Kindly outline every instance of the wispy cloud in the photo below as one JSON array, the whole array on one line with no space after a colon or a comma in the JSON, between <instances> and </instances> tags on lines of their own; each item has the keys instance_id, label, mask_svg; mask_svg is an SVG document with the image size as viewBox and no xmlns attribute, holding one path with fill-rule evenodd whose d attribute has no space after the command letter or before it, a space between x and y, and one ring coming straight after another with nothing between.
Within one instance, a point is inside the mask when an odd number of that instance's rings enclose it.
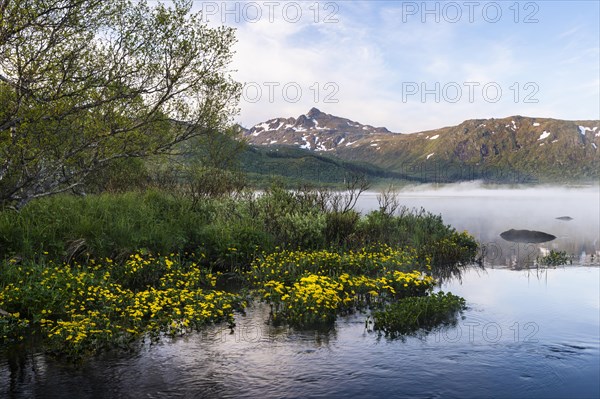
<instances>
[{"instance_id":1,"label":"wispy cloud","mask_svg":"<svg viewBox=\"0 0 600 399\"><path fill-rule=\"evenodd\" d=\"M238 24L229 16L228 24L236 27L238 39L234 64L237 80L251 84L241 104L240 122L247 126L278 116L296 116L315 106L325 111L396 131L409 132L458 123L465 119L507 116L517 114L572 119L600 118L600 94L598 85L600 36L597 20L599 7L597 2L537 2L537 8L526 8L527 3L518 3L519 11L509 8L513 3L498 3L502 8L502 18L492 22L493 13L482 14L485 3L470 16L464 7L460 19L450 24L453 15L420 14L424 10L408 10L406 6L422 6L422 2L354 1L350 2L291 2L275 3L272 15L267 15L268 3L256 2L262 9L263 17L251 22L242 17ZM447 3L426 2L428 9L444 12ZM414 84L418 85L418 92L407 97L406 87ZM457 83L463 90L459 102L452 90ZM299 6L303 17L292 23L293 13ZM502 90L499 98L494 97L495 84ZM288 16L281 11L290 3ZM476 82L478 86L465 86L465 82ZM487 98L483 89L487 83L489 91ZM537 22L524 24L526 17ZM263 90L257 98L256 87ZM527 95L536 102L526 102ZM220 8L224 2L214 2Z\"/></svg>"}]
</instances>

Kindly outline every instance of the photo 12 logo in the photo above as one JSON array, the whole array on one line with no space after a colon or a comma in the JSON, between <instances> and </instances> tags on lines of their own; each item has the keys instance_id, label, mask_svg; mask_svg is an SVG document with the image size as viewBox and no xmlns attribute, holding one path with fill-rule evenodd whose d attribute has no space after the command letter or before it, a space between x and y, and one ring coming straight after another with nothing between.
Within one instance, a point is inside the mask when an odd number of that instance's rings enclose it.
<instances>
[{"instance_id":1,"label":"photo 12 logo","mask_svg":"<svg viewBox=\"0 0 600 399\"><path fill-rule=\"evenodd\" d=\"M495 344L502 340L515 342L528 343L535 343L539 342L537 335L539 331L539 325L534 322L530 322L520 323L516 321L510 325L505 325L492 321L481 322L472 320L474 321L464 321L453 326L445 328L433 332L435 342L448 342L452 343L461 342L467 342L472 344L481 343Z\"/></svg>"},{"instance_id":2,"label":"photo 12 logo","mask_svg":"<svg viewBox=\"0 0 600 399\"><path fill-rule=\"evenodd\" d=\"M474 103L478 101L483 101L489 103L496 103L500 101L504 95L510 95L511 99L516 103L539 103L539 99L536 96L540 90L538 84L534 82L514 82L508 86L503 86L497 82L449 82L445 83L437 82L402 82L402 102L406 103L410 101L431 102L439 103L443 102L450 103L457 103L465 100L470 103Z\"/></svg>"},{"instance_id":3,"label":"photo 12 logo","mask_svg":"<svg viewBox=\"0 0 600 399\"><path fill-rule=\"evenodd\" d=\"M516 321L509 325L504 325L494 321L465 320L454 325L431 331L429 334L433 342L438 343L442 342L449 343L466 342L472 344L495 344L500 342L539 343L537 335L540 329L538 324L534 322L520 322ZM278 335L283 334L282 330L275 331L267 326L256 324L250 324L235 328L235 330L223 329L205 330L200 333L200 338L208 342L253 343L264 341L271 342L275 341ZM288 333L292 332L292 328L288 328Z\"/></svg>"},{"instance_id":4,"label":"photo 12 logo","mask_svg":"<svg viewBox=\"0 0 600 399\"><path fill-rule=\"evenodd\" d=\"M201 13L203 22L238 23L255 23L266 20L270 23L277 21L284 21L288 23L308 22L317 23L335 23L339 22L338 16L339 12L339 5L335 2L311 2L277 1L251 2L233 1L223 1L219 2L203 1L201 4Z\"/></svg>"},{"instance_id":5,"label":"photo 12 logo","mask_svg":"<svg viewBox=\"0 0 600 399\"><path fill-rule=\"evenodd\" d=\"M474 23L482 21L489 23L497 23L504 19L509 19L516 23L538 23L539 19L537 18L540 8L537 2L479 2L475 1L459 2L450 1L420 2L414 2L402 2L401 9L402 23L413 22L418 21L422 23L432 22L439 23L443 22L450 23L456 23L463 22Z\"/></svg>"},{"instance_id":6,"label":"photo 12 logo","mask_svg":"<svg viewBox=\"0 0 600 399\"><path fill-rule=\"evenodd\" d=\"M297 103L302 100L304 96L310 96L310 98L315 104L322 103L339 103L337 96L340 90L338 84L334 82L327 82L323 83L317 82L304 86L297 82L249 82L244 84L242 91L242 100L249 103L257 103L261 101L266 101L273 103L283 101L289 103Z\"/></svg>"}]
</instances>

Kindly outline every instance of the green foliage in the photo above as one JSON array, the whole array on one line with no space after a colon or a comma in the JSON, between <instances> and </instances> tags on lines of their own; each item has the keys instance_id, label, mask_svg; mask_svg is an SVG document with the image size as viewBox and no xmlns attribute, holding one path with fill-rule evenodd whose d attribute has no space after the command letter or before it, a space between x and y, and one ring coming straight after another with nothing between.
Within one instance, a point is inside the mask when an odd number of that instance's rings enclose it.
<instances>
[{"instance_id":1,"label":"green foliage","mask_svg":"<svg viewBox=\"0 0 600 399\"><path fill-rule=\"evenodd\" d=\"M203 198L215 198L229 196L235 193L242 191L245 185L245 180L241 174L232 171L210 167L205 167L204 166L190 166L184 176L185 182L183 183L190 190L186 193L193 199L194 203Z\"/></svg>"},{"instance_id":2,"label":"green foliage","mask_svg":"<svg viewBox=\"0 0 600 399\"><path fill-rule=\"evenodd\" d=\"M440 217L423 212L419 213L404 211L395 216L376 211L362 217L354 211L343 212L327 211L327 192L307 190L292 192L275 185L261 195L241 194L237 197L197 198L155 190L117 194L90 195L85 197L61 195L33 201L20 211L6 209L0 213L0 257L6 258L15 256L26 259L35 259L46 251L52 259L66 261L108 257L122 259L139 249L145 248L155 253L189 252L200 250L207 255L206 262L224 271L245 269L261 251L272 251L277 247L291 249L316 249L330 248L355 250L378 243L388 243L397 247L414 247L419 260L419 268L440 277L458 273L461 266L471 263L475 259L477 245L471 236L444 225ZM425 269L430 264L433 270Z\"/></svg>"},{"instance_id":3,"label":"green foliage","mask_svg":"<svg viewBox=\"0 0 600 399\"><path fill-rule=\"evenodd\" d=\"M326 223L324 233L326 242L335 247L350 247L353 245L353 241L357 239L356 235L357 227L360 219L360 215L357 211L341 212L337 212L333 211L326 214Z\"/></svg>"},{"instance_id":4,"label":"green foliage","mask_svg":"<svg viewBox=\"0 0 600 399\"><path fill-rule=\"evenodd\" d=\"M57 354L77 358L108 348L127 346L144 335L157 340L162 334L179 335L202 328L206 324L225 321L233 326L233 311L244 309L246 302L242 295L221 291L214 288L220 276L192 261L183 262L174 255L160 256L135 253L123 262L116 262L111 259L105 259L99 262L90 261L85 264L58 264L43 258L35 263L18 264L11 262L0 262L0 308L8 310L0 318L0 342L21 339L25 334L36 333L42 340L47 349Z\"/></svg>"},{"instance_id":5,"label":"green foliage","mask_svg":"<svg viewBox=\"0 0 600 399\"><path fill-rule=\"evenodd\" d=\"M400 336L413 334L421 329L430 330L445 325L456 323L456 314L466 308L464 299L449 293L439 292L428 296L416 297L410 297L401 299L397 302L389 305L383 310L374 312L373 316L374 322L373 328L378 331L383 332L387 337L394 338Z\"/></svg>"},{"instance_id":6,"label":"green foliage","mask_svg":"<svg viewBox=\"0 0 600 399\"><path fill-rule=\"evenodd\" d=\"M275 238L277 245L294 248L322 248L325 244L324 230L326 223L326 217L313 197L305 196L300 192L287 191L278 185L273 185L262 195L258 197L251 207L255 210L257 222L261 223L267 233Z\"/></svg>"},{"instance_id":7,"label":"green foliage","mask_svg":"<svg viewBox=\"0 0 600 399\"><path fill-rule=\"evenodd\" d=\"M126 345L144 335L179 334L211 322L232 321L232 310L242 299L236 295L212 290L212 270L252 286L258 296L272 306L272 321L303 327L319 324L329 325L340 314L368 307L380 307L407 297L424 295L430 292L440 271L455 270L448 263L471 259L477 247L472 237L445 226L439 216L403 211L397 215L379 210L363 217L346 207L345 198L329 191L305 189L291 192L276 185L262 193L240 192L232 196L194 198L160 190L86 196L58 195L32 201L19 211L8 209L0 211L0 273L0 310L0 329L4 341L16 340L32 331L42 334L49 347L61 353L77 356L116 345Z\"/></svg>"},{"instance_id":8,"label":"green foliage","mask_svg":"<svg viewBox=\"0 0 600 399\"><path fill-rule=\"evenodd\" d=\"M556 266L565 265L572 262L571 256L570 256L564 251L559 251L551 250L547 255L537 258L538 264L545 266Z\"/></svg>"},{"instance_id":9,"label":"green foliage","mask_svg":"<svg viewBox=\"0 0 600 399\"><path fill-rule=\"evenodd\" d=\"M141 158L123 158L121 159L116 159L103 168L95 170L87 176L82 184L82 191L89 193L102 193L106 192L113 193L123 193L136 190L142 190L148 187L150 180L149 172L144 162Z\"/></svg>"},{"instance_id":10,"label":"green foliage","mask_svg":"<svg viewBox=\"0 0 600 399\"><path fill-rule=\"evenodd\" d=\"M384 242L400 246L409 246L416 249L422 262L431 264L433 275L439 278L446 278L460 273L460 267L474 263L476 259L478 245L471 235L465 232L459 233L453 228L444 224L440 215L434 215L422 209L418 211L410 211L403 206L397 215L391 215L380 210L369 213L360 223L357 232L363 243L376 242Z\"/></svg>"},{"instance_id":11,"label":"green foliage","mask_svg":"<svg viewBox=\"0 0 600 399\"><path fill-rule=\"evenodd\" d=\"M285 251L263 256L255 261L247 275L248 280L259 297L271 305L271 316L274 323L284 322L297 327L313 326L317 324L328 324L334 321L338 314L372 306L379 307L386 303L395 301L401 298L424 295L432 289L435 282L432 277L413 269L417 263L415 254L409 250L398 250L383 245L379 247L341 253L326 251Z\"/></svg>"},{"instance_id":12,"label":"green foliage","mask_svg":"<svg viewBox=\"0 0 600 399\"><path fill-rule=\"evenodd\" d=\"M23 340L25 335L27 334L30 326L30 320L20 317L20 313L16 312L15 313L1 312L0 310L0 342L13 343L18 342Z\"/></svg>"},{"instance_id":13,"label":"green foliage","mask_svg":"<svg viewBox=\"0 0 600 399\"><path fill-rule=\"evenodd\" d=\"M155 191L148 191L144 193L129 193L118 195L104 194L96 196L78 197L63 195L46 198L32 202L19 212L7 210L0 213L0 245L3 257L15 255L30 259L47 252L52 259L69 259L75 255L87 258L86 253L95 258L120 257L132 253L139 248L150 248L154 251L164 253L184 249L191 231L196 228L195 223L201 220L202 215L189 211L189 204L184 201L178 201L168 194Z\"/></svg>"},{"instance_id":14,"label":"green foliage","mask_svg":"<svg viewBox=\"0 0 600 399\"><path fill-rule=\"evenodd\" d=\"M231 48L235 42L234 29L225 27L209 28L199 15L191 12L192 2L181 0L150 6L144 1L115 0L110 2L69 0L55 2L25 0L3 2L0 29L0 97L0 203L21 207L32 199L70 190L90 181L95 172L111 165L117 159L172 152L174 146L191 138L225 131L236 108L242 86L232 80L228 69L232 58Z\"/></svg>"}]
</instances>

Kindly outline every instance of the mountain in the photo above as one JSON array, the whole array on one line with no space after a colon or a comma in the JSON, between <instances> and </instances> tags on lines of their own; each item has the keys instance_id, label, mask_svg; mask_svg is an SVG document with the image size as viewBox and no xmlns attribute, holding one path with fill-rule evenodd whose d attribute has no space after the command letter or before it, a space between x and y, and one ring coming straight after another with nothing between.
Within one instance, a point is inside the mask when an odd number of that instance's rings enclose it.
<instances>
[{"instance_id":1,"label":"mountain","mask_svg":"<svg viewBox=\"0 0 600 399\"><path fill-rule=\"evenodd\" d=\"M362 124L348 119L326 114L313 107L308 113L295 118L277 118L256 125L243 132L250 145L273 147L291 146L315 152L325 152L329 155L348 161L368 163L388 171L420 180L433 181L454 181L480 179L497 182L538 182L597 181L600 176L600 120L569 121L546 118L515 116L498 119L480 119L468 120L456 126L409 134L392 133L386 128Z\"/></svg>"},{"instance_id":2,"label":"mountain","mask_svg":"<svg viewBox=\"0 0 600 399\"><path fill-rule=\"evenodd\" d=\"M387 170L369 163L342 160L329 154L310 151L290 146L271 147L267 146L248 146L238 157L240 170L244 172L253 187L268 187L274 178L280 179L285 185L293 188L304 185L315 186L334 186L342 188L347 180L352 180L353 176L363 176L372 184L376 186L385 186L399 182L424 183L428 180Z\"/></svg>"},{"instance_id":3,"label":"mountain","mask_svg":"<svg viewBox=\"0 0 600 399\"><path fill-rule=\"evenodd\" d=\"M297 118L276 118L256 125L245 132L250 142L255 145L272 145L276 144L297 146L300 148L317 151L330 151L342 145L348 146L366 137L378 134L392 134L386 128L376 127L361 124L345 118L336 117L322 112L313 107L307 114L301 115Z\"/></svg>"}]
</instances>

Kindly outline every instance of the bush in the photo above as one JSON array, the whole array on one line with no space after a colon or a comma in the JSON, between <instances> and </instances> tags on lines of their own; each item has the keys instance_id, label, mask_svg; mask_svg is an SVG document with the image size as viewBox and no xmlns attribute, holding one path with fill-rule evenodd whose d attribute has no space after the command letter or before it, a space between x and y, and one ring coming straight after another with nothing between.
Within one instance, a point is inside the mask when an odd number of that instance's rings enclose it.
<instances>
[{"instance_id":1,"label":"bush","mask_svg":"<svg viewBox=\"0 0 600 399\"><path fill-rule=\"evenodd\" d=\"M345 213L341 212L330 212L326 214L326 220L324 234L325 240L329 246L336 247L349 247L356 243L356 231L360 216L356 211L350 211Z\"/></svg>"},{"instance_id":2,"label":"bush","mask_svg":"<svg viewBox=\"0 0 600 399\"><path fill-rule=\"evenodd\" d=\"M565 265L572 262L572 258L564 251L559 251L551 250L547 255L540 257L536 259L538 264L544 266L558 266Z\"/></svg>"},{"instance_id":3,"label":"bush","mask_svg":"<svg viewBox=\"0 0 600 399\"><path fill-rule=\"evenodd\" d=\"M95 171L87 177L83 185L83 190L86 192L99 194L104 192L117 193L122 193L134 190L142 190L148 187L150 180L150 175L142 158L122 158L114 160L105 167Z\"/></svg>"},{"instance_id":4,"label":"bush","mask_svg":"<svg viewBox=\"0 0 600 399\"><path fill-rule=\"evenodd\" d=\"M460 274L460 268L476 261L478 246L474 238L465 232L459 233L453 228L444 224L441 216L426 212L422 209L418 211L410 211L403 207L397 216L381 211L374 211L366 215L364 219L360 222L357 230L363 245L375 242L382 242L397 246L408 246L416 249L423 271L425 265L430 265L432 274L437 278L445 278Z\"/></svg>"},{"instance_id":5,"label":"bush","mask_svg":"<svg viewBox=\"0 0 600 399\"><path fill-rule=\"evenodd\" d=\"M274 185L256 200L252 199L251 207L254 211L257 220L276 241L277 245L281 247L314 249L323 247L326 243L324 234L326 223L326 214L317 204L316 199L301 192L290 192L278 185Z\"/></svg>"},{"instance_id":6,"label":"bush","mask_svg":"<svg viewBox=\"0 0 600 399\"><path fill-rule=\"evenodd\" d=\"M373 314L374 324L373 328L392 338L404 335L412 334L421 329L429 330L444 325L452 324L456 322L456 314L466 308L464 299L449 293L439 292L428 296L420 297L410 297L402 299L395 303L388 305L383 311L378 311Z\"/></svg>"},{"instance_id":7,"label":"bush","mask_svg":"<svg viewBox=\"0 0 600 399\"><path fill-rule=\"evenodd\" d=\"M216 168L199 166L195 165L189 167L184 174L185 185L188 189L185 193L191 198L194 204L203 199L210 198L216 198L227 197L243 190L246 183L245 180L241 174L233 171Z\"/></svg>"},{"instance_id":8,"label":"bush","mask_svg":"<svg viewBox=\"0 0 600 399\"><path fill-rule=\"evenodd\" d=\"M226 197L217 199L205 198L198 201L159 190L113 194L92 195L85 197L63 195L40 199L29 204L19 212L8 210L0 211L0 258L17 257L31 260L45 253L52 259L69 261L108 257L123 260L140 248L156 253L190 253L199 249L207 255L206 263L214 265L222 270L235 270L246 267L260 251L272 251L276 247L292 249L315 250L329 248L353 250L379 243L386 243L398 247L412 247L416 249L421 270L429 272L425 265L431 265L433 274L440 277L457 273L460 267L473 261L478 247L472 237L444 225L440 217L423 212L402 210L397 216L377 210L362 217L354 211L345 212L326 210L322 192L291 192L275 186L260 195L248 194L237 199Z\"/></svg>"}]
</instances>

